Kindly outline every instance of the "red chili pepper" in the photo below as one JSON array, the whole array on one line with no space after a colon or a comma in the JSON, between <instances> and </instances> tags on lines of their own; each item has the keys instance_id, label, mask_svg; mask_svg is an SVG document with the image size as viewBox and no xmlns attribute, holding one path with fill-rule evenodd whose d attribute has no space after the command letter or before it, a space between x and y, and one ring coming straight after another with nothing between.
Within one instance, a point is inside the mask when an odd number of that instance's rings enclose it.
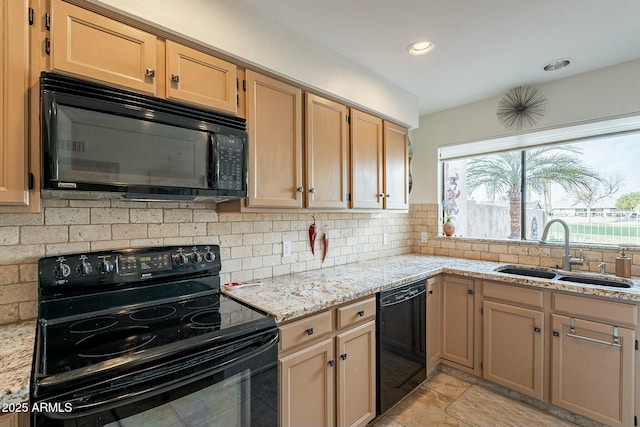
<instances>
[{"instance_id":1,"label":"red chili pepper","mask_svg":"<svg viewBox=\"0 0 640 427\"><path fill-rule=\"evenodd\" d=\"M313 221L314 220L313 224L309 227L309 240L312 254L314 255L315 253L315 247L314 249L315 242L317 235L317 231L318 229L315 223L315 218L312 214Z\"/></svg>"},{"instance_id":2,"label":"red chili pepper","mask_svg":"<svg viewBox=\"0 0 640 427\"><path fill-rule=\"evenodd\" d=\"M324 247L323 252L322 263L324 262L327 256L329 247L329 239L326 232L323 236Z\"/></svg>"}]
</instances>

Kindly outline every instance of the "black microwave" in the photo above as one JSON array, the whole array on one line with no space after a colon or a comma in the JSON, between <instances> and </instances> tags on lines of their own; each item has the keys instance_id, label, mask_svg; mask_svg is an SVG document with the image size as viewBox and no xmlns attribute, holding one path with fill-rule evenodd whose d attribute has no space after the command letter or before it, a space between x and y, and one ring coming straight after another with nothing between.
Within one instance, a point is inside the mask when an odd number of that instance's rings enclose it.
<instances>
[{"instance_id":1,"label":"black microwave","mask_svg":"<svg viewBox=\"0 0 640 427\"><path fill-rule=\"evenodd\" d=\"M121 196L131 199L148 200L219 201L247 197L248 179L248 142L245 119L221 114L171 101L52 73L42 73L40 81L42 160L42 180L43 196L73 198L77 195L83 198Z\"/></svg>"}]
</instances>

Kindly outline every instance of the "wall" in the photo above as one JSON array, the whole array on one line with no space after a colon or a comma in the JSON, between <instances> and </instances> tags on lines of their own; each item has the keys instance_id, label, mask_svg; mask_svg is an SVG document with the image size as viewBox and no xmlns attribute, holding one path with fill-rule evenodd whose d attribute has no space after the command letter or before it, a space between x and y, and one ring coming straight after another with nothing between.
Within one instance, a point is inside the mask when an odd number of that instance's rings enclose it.
<instances>
[{"instance_id":1,"label":"wall","mask_svg":"<svg viewBox=\"0 0 640 427\"><path fill-rule=\"evenodd\" d=\"M330 94L400 122L411 128L418 126L418 97L347 58L288 28L272 18L238 1L208 0L183 0L179 1L163 0L87 0L92 3L111 9L189 39L259 67Z\"/></svg>"},{"instance_id":2,"label":"wall","mask_svg":"<svg viewBox=\"0 0 640 427\"><path fill-rule=\"evenodd\" d=\"M544 129L636 113L640 113L640 60L634 61L574 76L538 86L547 99L547 110L543 119L529 131ZM438 146L499 137L511 134L500 125L496 117L496 109L501 96L421 117L419 128L411 132L414 157L412 161L413 189L411 196L411 203L433 203L438 201L437 169L438 165L437 150Z\"/></svg>"},{"instance_id":3,"label":"wall","mask_svg":"<svg viewBox=\"0 0 640 427\"><path fill-rule=\"evenodd\" d=\"M312 222L311 213L217 213L212 205L200 204L133 202L114 200L93 201L44 199L42 213L24 214L0 214L0 324L35 318L37 314L37 262L39 258L58 254L160 245L182 245L211 243L221 245L222 270L221 277L223 282L256 279L316 269L379 257L408 253L411 249L409 214L404 213L314 213L321 232L330 231L330 248L326 262L321 263L322 247L318 238L314 257L308 247L308 227ZM292 241L292 257L281 257L283 239ZM388 233L388 245L382 245L383 230Z\"/></svg>"}]
</instances>

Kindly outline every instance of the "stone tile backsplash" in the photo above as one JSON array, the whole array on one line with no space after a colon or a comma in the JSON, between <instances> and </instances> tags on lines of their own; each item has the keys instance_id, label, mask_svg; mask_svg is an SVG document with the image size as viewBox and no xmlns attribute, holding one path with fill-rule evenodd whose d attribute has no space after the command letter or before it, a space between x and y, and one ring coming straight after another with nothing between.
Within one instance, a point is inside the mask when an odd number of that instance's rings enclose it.
<instances>
[{"instance_id":1,"label":"stone tile backsplash","mask_svg":"<svg viewBox=\"0 0 640 427\"><path fill-rule=\"evenodd\" d=\"M43 212L30 214L0 214L0 324L35 318L37 314L37 260L43 256L120 248L214 243L221 245L221 256L223 261L222 282L239 281L263 278L412 252L410 216L405 213L314 213L321 232L316 242L315 257L309 250L308 229L313 220L310 213L217 213L215 205L176 203L134 202L115 200L90 201L45 199L43 203ZM329 232L330 244L327 260L321 264L322 246L321 236L325 232ZM288 257L282 257L282 240L292 241L292 254ZM388 243L383 245L383 233L387 233Z\"/></svg>"},{"instance_id":2,"label":"stone tile backsplash","mask_svg":"<svg viewBox=\"0 0 640 427\"><path fill-rule=\"evenodd\" d=\"M320 233L316 243L315 257L309 250L308 229L313 220L310 213L293 213L284 211L272 213L217 213L215 205L176 203L135 202L115 200L88 201L44 199L43 212L30 214L0 214L0 324L36 318L37 314L37 260L44 256L119 248L213 243L220 245L223 264L222 281L242 281L288 274L405 253L417 253L553 267L560 263L563 249L560 245L543 245L533 242L492 241L442 237L437 204L412 204L409 213L352 213L348 212L314 213ZM606 262L608 272L613 273L617 248L575 246L583 250L586 265L576 268L585 271L599 271L599 263ZM632 258L632 274L640 277L640 251L629 248L628 253ZM321 264L322 244L321 235L329 232L330 246L327 260ZM285 239L292 242L291 257L282 257L282 243ZM427 232L427 243L420 242L420 232ZM383 245L383 233L387 233L388 243Z\"/></svg>"}]
</instances>

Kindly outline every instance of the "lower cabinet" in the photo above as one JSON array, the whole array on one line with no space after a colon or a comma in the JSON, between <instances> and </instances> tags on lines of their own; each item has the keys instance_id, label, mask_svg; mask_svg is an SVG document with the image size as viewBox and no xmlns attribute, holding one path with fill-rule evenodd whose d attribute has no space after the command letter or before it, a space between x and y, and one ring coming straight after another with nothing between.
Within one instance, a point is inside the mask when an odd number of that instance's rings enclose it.
<instances>
[{"instance_id":1,"label":"lower cabinet","mask_svg":"<svg viewBox=\"0 0 640 427\"><path fill-rule=\"evenodd\" d=\"M543 335L544 313L539 311L498 302L483 301L483 377L488 380L500 384L542 401L543 397L544 369L544 342Z\"/></svg>"},{"instance_id":2,"label":"lower cabinet","mask_svg":"<svg viewBox=\"0 0 640 427\"><path fill-rule=\"evenodd\" d=\"M427 279L427 303L426 312L427 320L426 324L427 330L427 343L426 347L427 365L427 375L431 374L439 365L442 352L441 350L442 332L442 284L439 276Z\"/></svg>"},{"instance_id":3,"label":"lower cabinet","mask_svg":"<svg viewBox=\"0 0 640 427\"><path fill-rule=\"evenodd\" d=\"M14 413L0 414L0 427L25 427L29 426L29 417L27 413Z\"/></svg>"},{"instance_id":4,"label":"lower cabinet","mask_svg":"<svg viewBox=\"0 0 640 427\"><path fill-rule=\"evenodd\" d=\"M474 281L470 279L448 276L444 276L443 284L442 327L442 359L469 368L474 369L474 327L475 323L474 300Z\"/></svg>"},{"instance_id":5,"label":"lower cabinet","mask_svg":"<svg viewBox=\"0 0 640 427\"><path fill-rule=\"evenodd\" d=\"M280 427L364 426L375 417L376 369L375 320L375 297L363 300L281 326L280 375ZM331 329L327 331L325 325L328 317L331 323Z\"/></svg>"},{"instance_id":6,"label":"lower cabinet","mask_svg":"<svg viewBox=\"0 0 640 427\"><path fill-rule=\"evenodd\" d=\"M633 330L609 324L554 314L552 318L553 337L552 342L551 403L558 406L611 426L632 426L634 421L634 411L633 392L635 375L634 370L634 362L635 334Z\"/></svg>"}]
</instances>

